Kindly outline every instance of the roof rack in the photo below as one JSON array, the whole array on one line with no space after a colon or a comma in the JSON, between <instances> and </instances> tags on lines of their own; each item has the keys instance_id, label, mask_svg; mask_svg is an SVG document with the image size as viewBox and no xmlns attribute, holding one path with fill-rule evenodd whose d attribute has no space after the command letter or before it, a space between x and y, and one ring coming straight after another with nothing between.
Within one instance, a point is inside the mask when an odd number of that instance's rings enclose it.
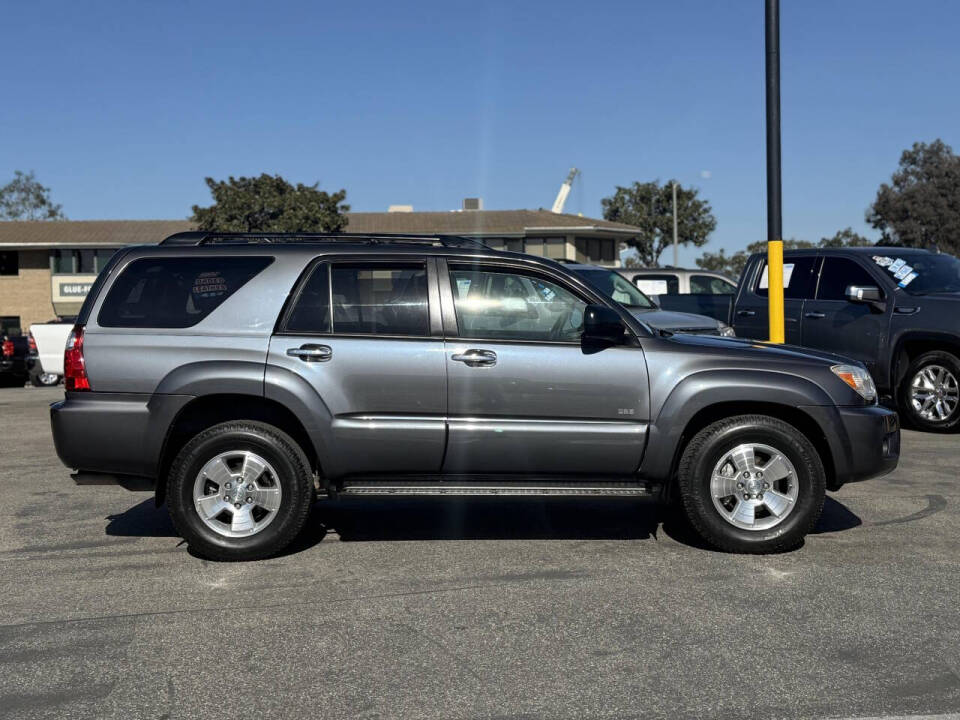
<instances>
[{"instance_id":1,"label":"roof rack","mask_svg":"<svg viewBox=\"0 0 960 720\"><path fill-rule=\"evenodd\" d=\"M489 249L483 242L468 237L447 235L382 233L378 234L356 233L298 233L244 232L220 232L186 231L167 236L159 245L168 246L235 245L264 244L309 244L342 243L386 244L390 243L409 244L422 244L436 246L482 249Z\"/></svg>"}]
</instances>

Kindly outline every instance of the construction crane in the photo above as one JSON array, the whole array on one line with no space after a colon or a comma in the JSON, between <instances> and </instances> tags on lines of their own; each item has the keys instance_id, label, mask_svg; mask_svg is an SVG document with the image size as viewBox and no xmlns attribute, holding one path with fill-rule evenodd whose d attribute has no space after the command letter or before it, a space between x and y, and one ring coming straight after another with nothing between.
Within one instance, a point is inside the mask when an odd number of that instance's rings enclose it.
<instances>
[{"instance_id":1,"label":"construction crane","mask_svg":"<svg viewBox=\"0 0 960 720\"><path fill-rule=\"evenodd\" d=\"M572 184L575 178L580 172L576 167L573 167L559 190L552 208L552 212L558 214L563 213L565 203L571 190Z\"/></svg>"}]
</instances>

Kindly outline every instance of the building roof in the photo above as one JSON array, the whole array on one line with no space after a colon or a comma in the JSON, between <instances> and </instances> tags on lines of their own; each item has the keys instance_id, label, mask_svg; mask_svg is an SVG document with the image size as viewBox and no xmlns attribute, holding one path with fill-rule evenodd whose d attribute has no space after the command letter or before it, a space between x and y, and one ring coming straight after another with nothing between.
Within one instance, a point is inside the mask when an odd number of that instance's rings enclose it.
<instances>
[{"instance_id":1,"label":"building roof","mask_svg":"<svg viewBox=\"0 0 960 720\"><path fill-rule=\"evenodd\" d=\"M637 234L638 228L626 224L568 214L556 214L546 210L486 210L479 211L439 212L349 213L347 231L357 233L393 233L504 236L544 235L577 232L621 236ZM190 220L85 220L81 221L0 221L0 247L24 247L37 248L116 247L158 243L171 234L196 228Z\"/></svg>"},{"instance_id":2,"label":"building roof","mask_svg":"<svg viewBox=\"0 0 960 720\"><path fill-rule=\"evenodd\" d=\"M31 247L40 249L63 247L120 247L131 245L160 243L167 235L195 228L192 222L185 220L91 220L87 221L14 221L0 222L0 246Z\"/></svg>"}]
</instances>

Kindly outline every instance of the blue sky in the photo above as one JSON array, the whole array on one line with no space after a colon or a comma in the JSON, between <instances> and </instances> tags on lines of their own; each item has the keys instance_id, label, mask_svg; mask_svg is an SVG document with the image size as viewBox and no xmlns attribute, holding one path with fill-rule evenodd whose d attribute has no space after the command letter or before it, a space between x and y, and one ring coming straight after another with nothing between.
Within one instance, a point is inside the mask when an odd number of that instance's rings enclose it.
<instances>
[{"instance_id":1,"label":"blue sky","mask_svg":"<svg viewBox=\"0 0 960 720\"><path fill-rule=\"evenodd\" d=\"M18 169L35 170L71 219L186 217L193 203L209 204L203 177L273 173L328 189L346 188L354 210L385 210L390 203L413 204L417 210L453 210L464 196L482 196L489 209L549 207L570 165L582 168L566 210L600 217L600 199L618 184L673 177L700 188L713 207L719 223L708 248L736 250L765 236L762 0L677 0L669 2L445 2L410 4L391 2L121 2L7 3L0 32L7 68L0 101L0 183ZM816 240L849 225L869 235L863 213L910 143L939 137L960 150L960 93L956 92L960 3L949 0L782 0L784 236ZM700 251L684 249L680 261L689 264Z\"/></svg>"}]
</instances>

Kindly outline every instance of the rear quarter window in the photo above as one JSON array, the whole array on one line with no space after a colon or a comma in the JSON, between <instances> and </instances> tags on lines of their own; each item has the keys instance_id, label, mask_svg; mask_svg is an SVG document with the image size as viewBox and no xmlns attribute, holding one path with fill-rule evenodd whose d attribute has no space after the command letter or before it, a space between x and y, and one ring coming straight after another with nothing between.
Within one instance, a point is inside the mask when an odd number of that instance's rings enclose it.
<instances>
[{"instance_id":1,"label":"rear quarter window","mask_svg":"<svg viewBox=\"0 0 960 720\"><path fill-rule=\"evenodd\" d=\"M198 324L235 292L272 262L271 257L210 257L146 258L133 261L125 268L109 290L98 316L98 324L102 327L162 328L186 328Z\"/></svg>"}]
</instances>

